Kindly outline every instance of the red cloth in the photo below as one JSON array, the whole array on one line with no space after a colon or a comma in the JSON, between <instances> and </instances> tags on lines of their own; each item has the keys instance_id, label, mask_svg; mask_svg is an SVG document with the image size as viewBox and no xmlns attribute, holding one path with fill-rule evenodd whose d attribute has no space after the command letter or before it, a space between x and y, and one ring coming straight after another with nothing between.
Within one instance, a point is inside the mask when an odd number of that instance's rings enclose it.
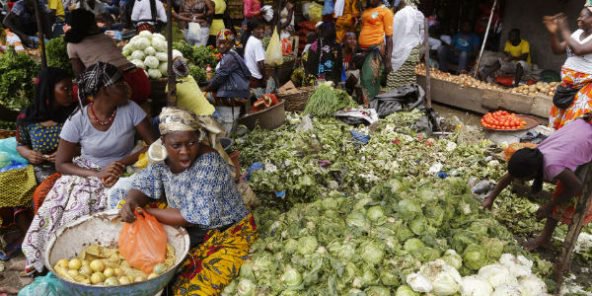
<instances>
[{"instance_id":1,"label":"red cloth","mask_svg":"<svg viewBox=\"0 0 592 296\"><path fill-rule=\"evenodd\" d=\"M151 93L151 85L148 77L143 69L137 68L134 70L128 71L124 73L124 80L131 86L132 90L132 95L131 100L139 104L143 103L150 97Z\"/></svg>"}]
</instances>

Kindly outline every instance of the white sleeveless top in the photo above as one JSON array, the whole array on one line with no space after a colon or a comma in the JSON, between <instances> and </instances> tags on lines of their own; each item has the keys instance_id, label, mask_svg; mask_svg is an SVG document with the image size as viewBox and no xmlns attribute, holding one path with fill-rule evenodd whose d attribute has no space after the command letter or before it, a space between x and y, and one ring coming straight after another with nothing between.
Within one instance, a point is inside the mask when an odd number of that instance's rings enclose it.
<instances>
[{"instance_id":1,"label":"white sleeveless top","mask_svg":"<svg viewBox=\"0 0 592 296\"><path fill-rule=\"evenodd\" d=\"M575 55L568 45L567 50L567 58L564 64L564 67L580 72L588 74L592 74L592 53L581 56ZM580 40L581 35L583 34L583 30L577 29L571 36L577 43L584 44L590 42L592 39L592 35L589 36L582 40Z\"/></svg>"}]
</instances>

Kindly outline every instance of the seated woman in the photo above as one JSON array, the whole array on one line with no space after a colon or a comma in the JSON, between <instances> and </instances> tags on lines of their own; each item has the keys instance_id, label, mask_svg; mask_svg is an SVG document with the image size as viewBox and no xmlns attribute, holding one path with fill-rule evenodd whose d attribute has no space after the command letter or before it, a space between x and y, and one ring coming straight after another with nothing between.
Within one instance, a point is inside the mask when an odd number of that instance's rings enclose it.
<instances>
[{"instance_id":1,"label":"seated woman","mask_svg":"<svg viewBox=\"0 0 592 296\"><path fill-rule=\"evenodd\" d=\"M90 100L88 104L73 114L65 123L60 134L60 140L55 160L57 171L63 174L56 182L34 218L23 243L23 252L27 259L27 272L42 271L43 267L42 255L45 249L45 244L53 233L63 225L79 218L107 208L107 199L106 188L114 185L123 173L125 166L135 163L140 152L133 153L135 132L147 143L152 143L154 139L148 118L142 109L135 103L129 100L131 93L130 87L123 79L123 73L111 64L98 63L91 66L77 78L80 97ZM79 144L81 148L81 157L74 158L77 154Z\"/></svg>"},{"instance_id":2,"label":"seated woman","mask_svg":"<svg viewBox=\"0 0 592 296\"><path fill-rule=\"evenodd\" d=\"M360 104L367 106L369 103L362 90L360 79L360 69L364 61L364 55L360 53L358 46L356 33L352 32L346 32L343 44L343 68L345 73L345 77L343 77L346 91Z\"/></svg>"},{"instance_id":3,"label":"seated woman","mask_svg":"<svg viewBox=\"0 0 592 296\"><path fill-rule=\"evenodd\" d=\"M307 74L313 75L319 79L323 79L327 81L332 81L336 87L341 81L343 62L341 45L336 43L336 38L335 25L330 22L324 22L319 28L320 34L320 38L312 44L309 50L307 61L305 65L305 70Z\"/></svg>"},{"instance_id":4,"label":"seated woman","mask_svg":"<svg viewBox=\"0 0 592 296\"><path fill-rule=\"evenodd\" d=\"M234 50L235 38L234 34L228 29L224 29L217 35L217 47L222 56L221 60L216 67L216 71L214 76L205 90L213 93L216 109L220 115L220 120L225 129L228 134L233 130L235 123L241 112L241 108L247 101L250 95L249 84L249 80L251 73L242 57Z\"/></svg>"},{"instance_id":5,"label":"seated woman","mask_svg":"<svg viewBox=\"0 0 592 296\"><path fill-rule=\"evenodd\" d=\"M67 118L73 111L75 106L71 96L72 82L71 77L64 71L60 69L50 67L41 72L39 78L39 83L36 89L35 99L32 105L28 106L17 118L17 151L32 164L35 165L35 169L37 181L40 182L55 171L53 163L59 140L59 134L63 125Z\"/></svg>"},{"instance_id":6,"label":"seated woman","mask_svg":"<svg viewBox=\"0 0 592 296\"><path fill-rule=\"evenodd\" d=\"M496 187L483 202L484 208L491 208L494 201L501 191L509 185L514 179L525 180L534 180L532 187L534 193L542 191L543 180L557 184L552 200L540 207L536 214L537 219L547 219L542 233L536 238L529 241L525 244L526 249L533 250L549 243L558 222L571 224L575 212L576 196L580 195L583 187L582 182L575 173L577 168L588 163L592 160L592 125L590 121L591 117L588 113L588 118L575 120L569 123L546 139L536 148L524 148L517 151L512 155L508 163L508 173L499 180ZM592 221L592 212L587 212L585 219L585 223Z\"/></svg>"},{"instance_id":7,"label":"seated woman","mask_svg":"<svg viewBox=\"0 0 592 296\"><path fill-rule=\"evenodd\" d=\"M160 129L162 144L166 148L167 158L164 162L155 162L138 174L119 212L124 222L132 222L135 218L133 213L136 208L146 206L150 200L166 199L168 209L148 208L143 210L152 215L162 223L175 226L183 226L189 231L191 245L190 254L183 264L183 270L172 285L173 295L218 295L236 276L256 237L256 228L253 215L249 213L243 202L231 175L230 167L214 149L200 143L201 131L195 115L177 108L164 108L160 116Z\"/></svg>"},{"instance_id":8,"label":"seated woman","mask_svg":"<svg viewBox=\"0 0 592 296\"><path fill-rule=\"evenodd\" d=\"M55 158L58 145L60 132L64 123L75 107L72 97L72 81L67 72L61 69L50 67L40 72L39 83L36 89L35 99L32 104L23 111L17 119L17 151L34 166L37 183L41 183L51 175L55 174ZM34 196L35 212L49 190L38 190ZM49 189L60 174L50 177ZM48 186L40 186L44 188Z\"/></svg>"}]
</instances>

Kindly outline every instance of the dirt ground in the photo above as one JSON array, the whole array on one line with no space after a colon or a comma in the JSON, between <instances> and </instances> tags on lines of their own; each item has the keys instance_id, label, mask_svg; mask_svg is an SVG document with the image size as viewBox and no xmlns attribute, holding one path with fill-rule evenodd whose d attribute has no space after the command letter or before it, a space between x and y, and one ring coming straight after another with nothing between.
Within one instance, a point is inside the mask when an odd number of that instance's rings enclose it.
<instances>
[{"instance_id":1,"label":"dirt ground","mask_svg":"<svg viewBox=\"0 0 592 296\"><path fill-rule=\"evenodd\" d=\"M32 282L32 277L23 277L19 276L19 273L24 270L25 264L25 258L22 254L6 262L0 261L0 264L4 265L4 271L0 273L0 296L9 295L16 295L20 289ZM0 271L2 268L0 266Z\"/></svg>"}]
</instances>

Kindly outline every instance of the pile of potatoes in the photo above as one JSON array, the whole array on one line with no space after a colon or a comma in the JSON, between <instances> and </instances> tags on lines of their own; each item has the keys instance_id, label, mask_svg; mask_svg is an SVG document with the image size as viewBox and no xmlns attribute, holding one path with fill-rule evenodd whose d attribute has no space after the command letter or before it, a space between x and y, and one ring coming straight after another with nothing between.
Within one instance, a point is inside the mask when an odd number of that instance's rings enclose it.
<instances>
[{"instance_id":1,"label":"pile of potatoes","mask_svg":"<svg viewBox=\"0 0 592 296\"><path fill-rule=\"evenodd\" d=\"M431 77L437 79L458 84L464 87L469 87L506 92L534 97L535 96L553 96L556 88L560 83L558 82L547 83L541 82L531 85L524 85L514 88L504 88L496 84L489 83L476 79L471 76L465 74L455 75L437 70L438 69L431 69ZM425 64L419 64L416 68L416 75L425 75Z\"/></svg>"},{"instance_id":2,"label":"pile of potatoes","mask_svg":"<svg viewBox=\"0 0 592 296\"><path fill-rule=\"evenodd\" d=\"M514 94L520 94L530 96L553 96L557 87L561 82L553 82L549 83L539 82L532 85L524 85L508 90Z\"/></svg>"},{"instance_id":3,"label":"pile of potatoes","mask_svg":"<svg viewBox=\"0 0 592 296\"><path fill-rule=\"evenodd\" d=\"M146 274L140 270L131 267L125 259L120 254L117 247L105 247L94 244L85 248L79 256L68 259L65 258L60 260L55 264L54 269L58 276L64 279L84 284L99 286L116 286L145 281L155 278L169 270L175 264L175 255L173 247L167 244L167 252L165 261L154 266L152 273Z\"/></svg>"}]
</instances>

